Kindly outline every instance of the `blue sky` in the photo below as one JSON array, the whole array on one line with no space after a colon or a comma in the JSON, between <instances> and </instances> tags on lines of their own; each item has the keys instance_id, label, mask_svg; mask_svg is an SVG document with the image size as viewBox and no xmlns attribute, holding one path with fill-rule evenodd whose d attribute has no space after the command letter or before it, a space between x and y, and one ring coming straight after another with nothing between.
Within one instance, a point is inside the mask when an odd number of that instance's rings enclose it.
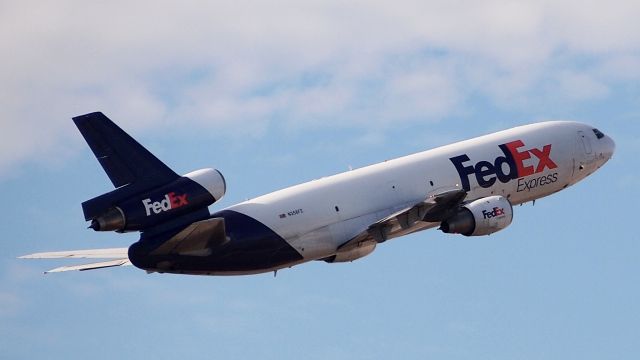
<instances>
[{"instance_id":1,"label":"blue sky","mask_svg":"<svg viewBox=\"0 0 640 360\"><path fill-rule=\"evenodd\" d=\"M627 1L441 1L352 2L327 1L227 2L172 1L92 3L66 0L54 2L6 1L0 7L0 45L5 55L0 61L0 182L2 189L0 260L0 354L7 359L207 358L251 358L370 359L394 357L413 359L634 359L640 357L640 247L636 223L640 161L640 5ZM95 110L102 110L180 174L204 167L217 167L229 183L226 197L214 209L301 182L524 123L553 119L571 119L593 124L614 138L618 148L613 160L593 176L566 191L516 209L512 226L489 237L467 238L428 231L382 244L372 255L349 264L310 263L273 274L239 277L200 277L148 274L134 268L42 275L60 262L16 260L17 256L38 251L127 246L136 240L135 234L94 233L86 228L79 203L109 190L111 185L69 118Z\"/></svg>"}]
</instances>

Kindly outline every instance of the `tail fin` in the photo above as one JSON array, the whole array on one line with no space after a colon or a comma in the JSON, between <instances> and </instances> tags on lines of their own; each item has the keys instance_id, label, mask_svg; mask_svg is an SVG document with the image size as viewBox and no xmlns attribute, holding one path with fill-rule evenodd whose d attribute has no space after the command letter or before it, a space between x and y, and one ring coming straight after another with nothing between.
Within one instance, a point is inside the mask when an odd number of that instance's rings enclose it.
<instances>
[{"instance_id":1,"label":"tail fin","mask_svg":"<svg viewBox=\"0 0 640 360\"><path fill-rule=\"evenodd\" d=\"M101 112L95 112L88 114L74 117L73 120L113 184L116 188L130 184L147 187L152 187L172 181L180 177L151 153L114 123Z\"/></svg>"},{"instance_id":2,"label":"tail fin","mask_svg":"<svg viewBox=\"0 0 640 360\"><path fill-rule=\"evenodd\" d=\"M72 118L74 122L113 184L118 189L82 203L85 220L93 219L110 206L125 198L174 181L179 178L177 174L104 115L100 111Z\"/></svg>"}]
</instances>

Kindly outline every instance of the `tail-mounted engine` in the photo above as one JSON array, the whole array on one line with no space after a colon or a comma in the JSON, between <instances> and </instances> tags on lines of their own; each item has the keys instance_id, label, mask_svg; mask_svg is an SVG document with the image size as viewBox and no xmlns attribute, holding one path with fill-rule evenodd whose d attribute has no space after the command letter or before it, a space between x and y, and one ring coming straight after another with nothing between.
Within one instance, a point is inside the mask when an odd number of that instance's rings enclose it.
<instances>
[{"instance_id":1,"label":"tail-mounted engine","mask_svg":"<svg viewBox=\"0 0 640 360\"><path fill-rule=\"evenodd\" d=\"M182 215L199 210L205 209L223 197L226 191L226 186L224 178L218 170L212 169L202 169L190 173L178 178L170 183L142 193L129 196L99 212L92 211L98 216L91 216L86 220L91 220L90 228L99 231L141 231ZM105 202L104 196L87 201L83 206L85 210L91 208L91 202L101 203ZM119 198L116 193L111 198Z\"/></svg>"},{"instance_id":2,"label":"tail-mounted engine","mask_svg":"<svg viewBox=\"0 0 640 360\"><path fill-rule=\"evenodd\" d=\"M507 199L501 196L490 196L473 201L462 206L451 216L441 223L440 229L445 233L456 233L468 236L474 236L487 235L501 230L510 225L513 217L513 212L511 204Z\"/></svg>"}]
</instances>

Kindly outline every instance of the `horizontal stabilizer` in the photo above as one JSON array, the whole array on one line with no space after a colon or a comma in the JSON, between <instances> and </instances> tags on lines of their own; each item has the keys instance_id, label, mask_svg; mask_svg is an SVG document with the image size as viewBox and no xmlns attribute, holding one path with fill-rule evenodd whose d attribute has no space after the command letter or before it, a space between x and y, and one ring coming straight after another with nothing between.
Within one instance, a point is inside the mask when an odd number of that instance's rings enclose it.
<instances>
[{"instance_id":1,"label":"horizontal stabilizer","mask_svg":"<svg viewBox=\"0 0 640 360\"><path fill-rule=\"evenodd\" d=\"M111 248L107 249L77 250L72 251L44 252L21 256L18 258L25 259L49 259L72 258L86 258L109 259L113 259L128 258L128 248Z\"/></svg>"},{"instance_id":2,"label":"horizontal stabilizer","mask_svg":"<svg viewBox=\"0 0 640 360\"><path fill-rule=\"evenodd\" d=\"M64 266L53 269L45 272L45 273L51 273L71 271L76 271L74 270L82 271L98 269L111 267L122 266L128 266L132 263L126 258L124 259L119 259L102 262L85 264L81 265Z\"/></svg>"},{"instance_id":3,"label":"horizontal stabilizer","mask_svg":"<svg viewBox=\"0 0 640 360\"><path fill-rule=\"evenodd\" d=\"M21 256L18 258L25 259L63 259L67 258L72 259L80 258L101 259L115 259L101 262L78 265L63 266L44 272L47 273L52 273L76 270L82 271L96 269L119 266L125 266L132 265L128 258L128 248L109 248L107 249L77 250L71 251L47 252L37 253Z\"/></svg>"}]
</instances>

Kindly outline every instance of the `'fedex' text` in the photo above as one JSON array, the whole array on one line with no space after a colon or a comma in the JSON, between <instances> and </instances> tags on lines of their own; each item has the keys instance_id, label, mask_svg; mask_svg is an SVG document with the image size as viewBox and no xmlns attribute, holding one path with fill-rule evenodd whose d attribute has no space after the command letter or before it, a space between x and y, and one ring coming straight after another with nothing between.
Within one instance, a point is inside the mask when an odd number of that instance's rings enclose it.
<instances>
[{"instance_id":1,"label":"'fedex' text","mask_svg":"<svg viewBox=\"0 0 640 360\"><path fill-rule=\"evenodd\" d=\"M487 219L492 218L498 216L505 215L504 210L503 208L495 207L492 210L492 211L483 210L482 212L484 219Z\"/></svg>"},{"instance_id":2,"label":"'fedex' text","mask_svg":"<svg viewBox=\"0 0 640 360\"><path fill-rule=\"evenodd\" d=\"M184 206L188 204L187 194L177 195L173 192L169 192L161 201L152 202L150 198L142 200L147 216L150 216L152 211L155 215L156 214Z\"/></svg>"},{"instance_id":3,"label":"'fedex' text","mask_svg":"<svg viewBox=\"0 0 640 360\"><path fill-rule=\"evenodd\" d=\"M547 169L554 169L558 167L550 157L552 144L545 145L542 149L535 148L518 150L526 145L520 140L516 140L508 143L499 145L504 155L496 157L493 162L485 161L480 161L473 165L465 165L471 159L465 154L450 158L460 176L462 186L466 191L470 191L470 185L469 176L474 175L479 186L485 188L491 187L497 181L504 183L517 179L540 173ZM545 181L536 181L535 184L525 182L521 185L519 181L517 191L533 188L544 183L556 182L557 175L545 178ZM534 164L526 165L525 161L534 158L538 160L534 167Z\"/></svg>"}]
</instances>

